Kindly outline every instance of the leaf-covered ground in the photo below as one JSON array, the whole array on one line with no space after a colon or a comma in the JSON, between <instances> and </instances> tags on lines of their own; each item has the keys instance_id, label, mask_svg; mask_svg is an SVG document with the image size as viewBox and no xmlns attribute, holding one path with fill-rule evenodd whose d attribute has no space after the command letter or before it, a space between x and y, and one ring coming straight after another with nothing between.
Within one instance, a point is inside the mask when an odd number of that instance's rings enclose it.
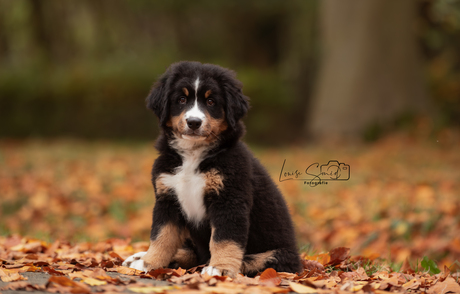
<instances>
[{"instance_id":1,"label":"leaf-covered ground","mask_svg":"<svg viewBox=\"0 0 460 294\"><path fill-rule=\"evenodd\" d=\"M384 291L415 292L432 291L436 285L450 287L457 283L460 257L460 136L458 131L445 131L433 136L414 134L394 134L371 144L341 144L322 146L288 147L273 149L251 148L270 172L287 200L295 223L300 247L305 257L316 260L325 270L307 271L296 276L279 273L272 279L281 280L276 291L297 290L289 282L298 281L320 293L329 289L348 291ZM150 181L150 167L157 155L152 143L88 142L72 140L38 141L5 141L0 141L0 237L0 276L4 279L17 279L23 271L35 270L51 272L63 270L67 279L76 280L85 287L84 278L100 279L90 273L102 268L111 271L120 269L119 261L135 251L145 250L148 240L154 197ZM302 181L278 181L284 159L288 170L302 170L314 163L325 164L331 159L350 165L350 179L312 187ZM246 279L241 284L202 277L195 273L181 271L164 273L161 277L181 285L193 274L188 286L179 286L182 291L189 289L220 292L219 288L212 290L207 287L233 288L227 292L249 291L247 285L261 283ZM340 247L350 248L347 258L332 266L329 252ZM74 284L62 279L49 282L48 287L61 283L70 287ZM106 280L108 284L127 288L126 281L116 282ZM37 261L46 260L47 265L40 265Z\"/></svg>"},{"instance_id":2,"label":"leaf-covered ground","mask_svg":"<svg viewBox=\"0 0 460 294\"><path fill-rule=\"evenodd\" d=\"M460 273L453 273L445 266L442 272L435 268L439 273L434 274L429 267L417 273L406 263L398 273L389 268L362 257L350 257L348 248L340 247L325 253L312 256L302 255L304 267L304 271L298 274L279 272L269 268L254 278L239 275L235 278L201 275L202 266L190 269L157 269L147 273L121 266L122 260L135 252L147 249L148 244L144 242L131 244L125 240L117 239L91 244L86 242L71 245L67 242L56 241L51 244L38 240L14 237L0 237L0 290L20 290L59 293L133 292L138 293L285 293L289 292L304 293L387 293L393 292L426 293L460 293L459 277ZM50 275L45 284L39 285L29 282L25 274L31 272L45 272ZM140 281L132 276L169 282L168 284L154 285ZM121 275L110 275L117 272Z\"/></svg>"}]
</instances>

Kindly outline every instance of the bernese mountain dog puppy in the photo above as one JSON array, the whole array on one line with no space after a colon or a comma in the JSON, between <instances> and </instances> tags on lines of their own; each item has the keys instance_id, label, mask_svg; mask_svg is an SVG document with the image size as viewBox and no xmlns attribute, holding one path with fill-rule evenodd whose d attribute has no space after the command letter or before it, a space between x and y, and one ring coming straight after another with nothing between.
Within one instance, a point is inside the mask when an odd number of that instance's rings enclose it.
<instances>
[{"instance_id":1,"label":"bernese mountain dog puppy","mask_svg":"<svg viewBox=\"0 0 460 294\"><path fill-rule=\"evenodd\" d=\"M207 264L202 273L235 277L237 273L253 276L267 268L273 268L277 271L296 273L302 270L293 227L286 203L268 173L240 139L245 131L242 119L249 107L248 98L242 94L242 83L237 80L234 72L216 65L193 62L180 62L171 65L154 86L147 98L147 105L158 117L162 131L156 143L159 154L153 165L152 180L156 197L148 252L133 254L122 265L144 271L165 267L178 267L187 268Z\"/></svg>"}]
</instances>

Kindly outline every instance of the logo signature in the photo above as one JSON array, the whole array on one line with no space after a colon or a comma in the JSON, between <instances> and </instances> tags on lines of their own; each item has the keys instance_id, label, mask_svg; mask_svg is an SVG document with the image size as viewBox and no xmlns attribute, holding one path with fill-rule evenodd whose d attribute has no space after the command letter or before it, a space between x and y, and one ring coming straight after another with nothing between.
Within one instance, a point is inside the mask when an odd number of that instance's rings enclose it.
<instances>
[{"instance_id":1,"label":"logo signature","mask_svg":"<svg viewBox=\"0 0 460 294\"><path fill-rule=\"evenodd\" d=\"M328 181L345 181L349 180L350 176L350 166L347 164L338 162L337 160L331 160L326 164L322 164L316 163L310 164L307 168L303 169L286 169L286 161L285 159L281 168L279 179L280 182L291 180L297 180L302 181L312 187L318 186L319 185L328 184Z\"/></svg>"}]
</instances>

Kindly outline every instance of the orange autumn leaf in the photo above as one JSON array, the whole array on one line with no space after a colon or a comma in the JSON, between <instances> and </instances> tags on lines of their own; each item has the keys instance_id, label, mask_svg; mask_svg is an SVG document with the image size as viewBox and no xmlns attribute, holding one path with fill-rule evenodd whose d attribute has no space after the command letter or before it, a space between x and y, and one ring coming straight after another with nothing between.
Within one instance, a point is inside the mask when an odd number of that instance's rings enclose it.
<instances>
[{"instance_id":1,"label":"orange autumn leaf","mask_svg":"<svg viewBox=\"0 0 460 294\"><path fill-rule=\"evenodd\" d=\"M86 277L88 278L83 278L82 281L83 282L91 286L97 286L106 285L107 283L108 282L97 279Z\"/></svg>"},{"instance_id":2,"label":"orange autumn leaf","mask_svg":"<svg viewBox=\"0 0 460 294\"><path fill-rule=\"evenodd\" d=\"M1 275L1 280L4 282L11 282L15 281L28 280L27 277L25 277L16 272L14 273L10 273L5 275Z\"/></svg>"},{"instance_id":3,"label":"orange autumn leaf","mask_svg":"<svg viewBox=\"0 0 460 294\"><path fill-rule=\"evenodd\" d=\"M314 288L310 287L294 282L289 282L289 286L293 292L298 293L318 293L318 290Z\"/></svg>"},{"instance_id":4,"label":"orange autumn leaf","mask_svg":"<svg viewBox=\"0 0 460 294\"><path fill-rule=\"evenodd\" d=\"M325 265L329 262L331 258L329 254L330 253L322 253L324 254L319 254L311 256L306 256L305 259L307 260L311 260L316 261L323 265Z\"/></svg>"},{"instance_id":5,"label":"orange autumn leaf","mask_svg":"<svg viewBox=\"0 0 460 294\"><path fill-rule=\"evenodd\" d=\"M443 282L439 282L437 283L432 287L428 290L428 293L440 293L442 294L450 292L455 293L460 293L460 286L457 281L453 278L451 277L447 277Z\"/></svg>"},{"instance_id":6,"label":"orange autumn leaf","mask_svg":"<svg viewBox=\"0 0 460 294\"><path fill-rule=\"evenodd\" d=\"M143 272L132 268L122 266L118 266L116 269L118 273L128 275L139 275L143 274Z\"/></svg>"},{"instance_id":7,"label":"orange autumn leaf","mask_svg":"<svg viewBox=\"0 0 460 294\"><path fill-rule=\"evenodd\" d=\"M343 247L339 247L334 249L329 252L330 257L330 261L325 265L328 266L332 266L337 265L346 260L349 256L350 249L348 248Z\"/></svg>"},{"instance_id":8,"label":"orange autumn leaf","mask_svg":"<svg viewBox=\"0 0 460 294\"><path fill-rule=\"evenodd\" d=\"M281 283L281 279L278 275L276 271L272 268L267 268L269 269L264 270L260 276L259 280L260 284L270 286L276 286L280 284Z\"/></svg>"},{"instance_id":9,"label":"orange autumn leaf","mask_svg":"<svg viewBox=\"0 0 460 294\"><path fill-rule=\"evenodd\" d=\"M89 293L92 291L89 287L82 283L74 281L71 280L66 277L62 277L54 276L50 278L49 278L48 282L46 286L49 290L54 288L58 290L63 291L63 293L67 292L74 293Z\"/></svg>"}]
</instances>

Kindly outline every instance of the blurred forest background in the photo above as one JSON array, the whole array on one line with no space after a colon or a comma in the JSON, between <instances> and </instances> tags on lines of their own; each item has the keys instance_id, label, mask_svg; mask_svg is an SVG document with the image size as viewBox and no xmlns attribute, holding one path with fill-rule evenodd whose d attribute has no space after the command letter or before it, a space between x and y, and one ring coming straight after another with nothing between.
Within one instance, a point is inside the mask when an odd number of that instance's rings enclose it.
<instances>
[{"instance_id":1,"label":"blurred forest background","mask_svg":"<svg viewBox=\"0 0 460 294\"><path fill-rule=\"evenodd\" d=\"M0 0L0 236L17 233L47 240L55 239L99 241L104 238L119 237L147 241L154 198L149 173L156 154L152 143L158 133L157 120L145 107L144 100L157 77L172 63L181 60L196 60L205 63L216 63L236 71L253 106L245 120L247 127L246 140L269 171L286 197L294 219L300 246L311 254L341 246L349 246L354 254L388 257L396 261L428 255L451 266L460 256L460 0L404 0L244 1L184 0L164 1L142 0ZM289 169L302 169L313 163L325 164L334 159L350 165L350 180L313 187L294 181L279 182L278 178L284 158Z\"/></svg>"},{"instance_id":2,"label":"blurred forest background","mask_svg":"<svg viewBox=\"0 0 460 294\"><path fill-rule=\"evenodd\" d=\"M244 85L244 91L251 99L252 109L246 121L249 141L270 144L296 142L319 135L356 137L372 140L391 128L413 122L419 113L429 116L435 129L458 124L460 120L460 4L456 0L420 1L269 1L139 1L0 0L0 136L11 138L42 137L60 137L151 139L157 134L156 121L144 106L144 99L154 81L171 63L181 60L196 60L206 63L215 63L236 70Z\"/></svg>"}]
</instances>

